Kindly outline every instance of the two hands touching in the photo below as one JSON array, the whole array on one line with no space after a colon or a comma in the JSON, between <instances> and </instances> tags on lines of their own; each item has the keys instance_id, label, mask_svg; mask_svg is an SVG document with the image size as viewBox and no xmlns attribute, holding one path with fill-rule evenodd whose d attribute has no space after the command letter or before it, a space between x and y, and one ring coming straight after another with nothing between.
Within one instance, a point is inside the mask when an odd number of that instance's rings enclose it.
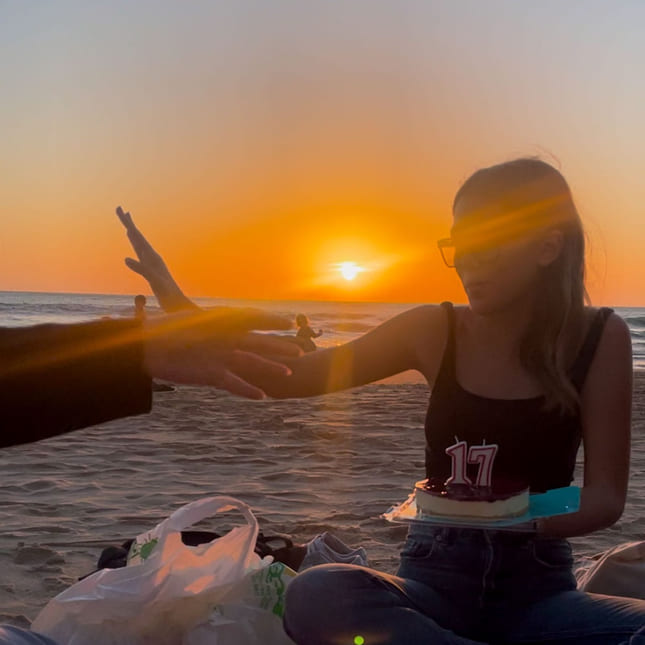
<instances>
[{"instance_id":1,"label":"two hands touching","mask_svg":"<svg viewBox=\"0 0 645 645\"><path fill-rule=\"evenodd\" d=\"M151 376L178 383L213 386L247 398L264 398L264 392L252 383L276 376L290 375L290 369L281 361L298 357L302 352L295 344L276 335L256 332L271 330L285 330L291 327L290 321L276 315L252 309L220 307L204 311L184 295L162 259L135 225L130 214L118 206L116 213L126 230L128 238L138 259L126 258L126 265L147 280L160 305L168 315L149 319L144 324L144 342L146 367Z\"/></svg>"},{"instance_id":2,"label":"two hands touching","mask_svg":"<svg viewBox=\"0 0 645 645\"><path fill-rule=\"evenodd\" d=\"M280 317L252 310L224 308L171 314L146 320L143 330L145 365L150 376L178 383L211 386L228 391L233 394L255 399L265 398L264 392L252 383L290 374L290 369L280 361L289 358L300 356L300 348L276 335L258 333L253 330L272 330L289 328L289 323Z\"/></svg>"}]
</instances>

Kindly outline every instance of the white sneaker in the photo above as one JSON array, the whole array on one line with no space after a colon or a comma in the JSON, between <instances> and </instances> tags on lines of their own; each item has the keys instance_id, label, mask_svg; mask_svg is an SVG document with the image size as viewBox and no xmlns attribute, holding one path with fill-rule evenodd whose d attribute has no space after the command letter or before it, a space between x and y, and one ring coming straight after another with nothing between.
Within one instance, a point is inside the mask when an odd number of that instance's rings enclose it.
<instances>
[{"instance_id":1,"label":"white sneaker","mask_svg":"<svg viewBox=\"0 0 645 645\"><path fill-rule=\"evenodd\" d=\"M302 562L298 569L298 573L310 567L321 564L332 563L341 563L368 566L367 555L364 548L352 549L346 545L334 535L327 532L325 532L312 539L307 545L307 550Z\"/></svg>"}]
</instances>

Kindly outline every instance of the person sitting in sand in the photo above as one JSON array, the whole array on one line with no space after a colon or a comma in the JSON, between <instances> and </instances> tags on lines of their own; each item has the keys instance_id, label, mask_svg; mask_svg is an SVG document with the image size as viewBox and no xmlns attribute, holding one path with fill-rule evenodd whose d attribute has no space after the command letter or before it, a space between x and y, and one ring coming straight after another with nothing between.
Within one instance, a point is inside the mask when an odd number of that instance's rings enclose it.
<instances>
[{"instance_id":1,"label":"person sitting in sand","mask_svg":"<svg viewBox=\"0 0 645 645\"><path fill-rule=\"evenodd\" d=\"M305 314L299 313L296 317L296 323L298 327L298 330L296 334L297 344L306 352L316 351L317 347L313 341L313 339L320 337L323 333L322 329L316 332L310 327L308 319Z\"/></svg>"},{"instance_id":2,"label":"person sitting in sand","mask_svg":"<svg viewBox=\"0 0 645 645\"><path fill-rule=\"evenodd\" d=\"M464 645L511 643L633 645L645 643L645 600L595 595L577 590L569 539L614 525L624 510L629 472L632 361L629 328L613 310L589 307L584 283L585 241L583 227L566 180L553 166L535 158L522 158L478 170L464 182L454 198L451 236L437 243L446 264L457 271L469 303L463 307L447 303L414 307L347 344L311 352L289 362L293 375L269 379L262 377L255 383L273 397L308 397L371 383L412 368L423 374L432 390L425 426L426 477L448 478L452 471L449 449L456 437L472 445L498 444L492 476L524 480L534 493L571 485L580 443L584 446L584 470L579 511L541 519L510 531L413 523L403 548L397 576L362 567L334 564L313 567L294 578L287 590L284 630L296 643L310 645L361 642L376 644L446 643ZM144 268L160 285L170 273L155 274L158 265ZM175 283L164 296L176 302L179 288ZM131 241L141 234L128 229Z\"/></svg>"}]
</instances>

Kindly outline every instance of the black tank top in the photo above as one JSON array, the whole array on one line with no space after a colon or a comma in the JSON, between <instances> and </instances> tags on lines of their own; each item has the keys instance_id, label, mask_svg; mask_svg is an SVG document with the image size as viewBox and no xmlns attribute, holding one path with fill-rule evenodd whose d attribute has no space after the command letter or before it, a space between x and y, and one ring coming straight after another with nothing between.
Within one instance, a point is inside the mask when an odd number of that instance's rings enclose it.
<instances>
[{"instance_id":1,"label":"black tank top","mask_svg":"<svg viewBox=\"0 0 645 645\"><path fill-rule=\"evenodd\" d=\"M573 478L576 456L581 440L581 422L579 413L563 413L558 410L544 410L544 396L515 400L486 398L467 391L456 382L456 366L455 313L451 303L442 303L449 319L449 333L439 373L431 395L425 422L426 449L425 458L427 477L447 478L451 475L452 459L444 450L459 441L465 441L468 446L498 444L498 449L494 461L494 475L528 483L532 492L541 492L554 488L570 485ZM598 310L576 359L568 375L576 388L580 392L606 322L612 310L607 307ZM467 474L472 481L476 480L478 463L467 464Z\"/></svg>"}]
</instances>

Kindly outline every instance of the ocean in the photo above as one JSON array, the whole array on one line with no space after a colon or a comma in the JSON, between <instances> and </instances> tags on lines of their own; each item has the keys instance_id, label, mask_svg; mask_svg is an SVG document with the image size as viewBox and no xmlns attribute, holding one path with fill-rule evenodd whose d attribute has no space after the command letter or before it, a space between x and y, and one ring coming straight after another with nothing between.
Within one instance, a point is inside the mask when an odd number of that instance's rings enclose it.
<instances>
[{"instance_id":1,"label":"ocean","mask_svg":"<svg viewBox=\"0 0 645 645\"><path fill-rule=\"evenodd\" d=\"M196 302L203 307L224 306L255 307L294 319L297 313L304 313L315 330L322 329L324 334L315 341L318 346L325 347L342 344L372 329L393 316L416 305L408 303L325 302L321 301L284 301L195 298ZM108 316L118 317L133 315L133 296L103 294L46 293L0 291L0 326L22 326L43 323L71 323ZM645 369L645 307L615 307L616 311L626 320L631 332L634 365L635 369ZM150 296L147 308L151 314L161 312L154 297Z\"/></svg>"}]
</instances>

